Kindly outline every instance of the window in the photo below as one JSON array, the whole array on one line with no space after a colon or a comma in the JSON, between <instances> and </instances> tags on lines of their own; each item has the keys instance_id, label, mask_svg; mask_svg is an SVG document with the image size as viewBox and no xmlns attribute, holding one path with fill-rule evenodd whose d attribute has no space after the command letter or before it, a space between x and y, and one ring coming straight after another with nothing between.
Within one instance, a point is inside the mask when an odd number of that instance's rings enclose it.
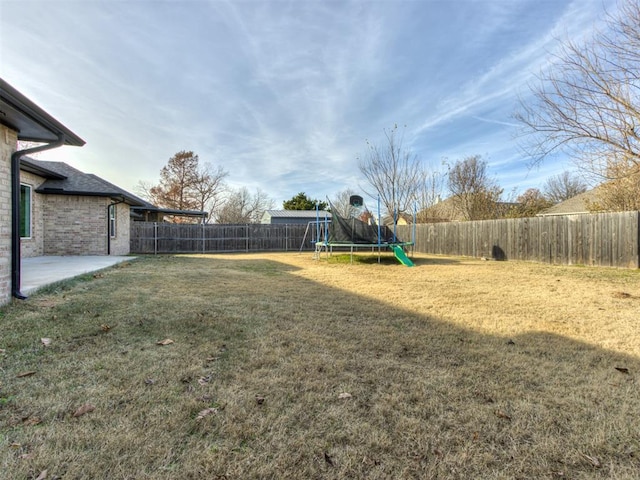
<instances>
[{"instance_id":1,"label":"window","mask_svg":"<svg viewBox=\"0 0 640 480\"><path fill-rule=\"evenodd\" d=\"M109 233L111 238L112 238L116 237L116 205L109 205Z\"/></svg>"},{"instance_id":2,"label":"window","mask_svg":"<svg viewBox=\"0 0 640 480\"><path fill-rule=\"evenodd\" d=\"M31 238L32 199L32 188L28 185L20 184L20 223L19 225L21 238Z\"/></svg>"}]
</instances>

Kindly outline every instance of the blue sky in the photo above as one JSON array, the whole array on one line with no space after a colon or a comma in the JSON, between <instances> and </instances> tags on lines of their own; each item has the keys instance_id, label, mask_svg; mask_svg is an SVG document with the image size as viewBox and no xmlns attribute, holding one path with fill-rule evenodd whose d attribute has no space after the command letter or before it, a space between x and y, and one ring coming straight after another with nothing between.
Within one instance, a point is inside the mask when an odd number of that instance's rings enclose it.
<instances>
[{"instance_id":1,"label":"blue sky","mask_svg":"<svg viewBox=\"0 0 640 480\"><path fill-rule=\"evenodd\" d=\"M160 168L179 150L194 150L202 161L225 167L230 185L265 190L278 204L301 191L321 200L347 188L360 192L363 182L356 159L366 151L366 140L378 143L384 139L383 129L405 124L405 145L426 164L440 169L443 158L452 161L478 153L489 163L489 170L506 192L541 186L546 178L571 166L562 158L548 159L540 169L530 170L515 137L517 129L512 118L519 96L528 96L528 86L547 65L560 37L578 40L600 26L606 9L615 9L614 0L513 0L329 1L81 0L0 0L0 76L88 142L83 148L67 147L42 154L39 159L64 161L87 173L94 173L132 192L139 181L157 183Z\"/></svg>"}]
</instances>

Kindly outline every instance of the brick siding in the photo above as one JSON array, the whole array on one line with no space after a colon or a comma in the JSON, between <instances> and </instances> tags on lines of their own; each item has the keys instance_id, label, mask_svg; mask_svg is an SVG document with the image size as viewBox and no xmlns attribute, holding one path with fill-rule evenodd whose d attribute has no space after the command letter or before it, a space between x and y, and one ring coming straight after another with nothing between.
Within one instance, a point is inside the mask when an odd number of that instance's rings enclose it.
<instances>
[{"instance_id":1,"label":"brick siding","mask_svg":"<svg viewBox=\"0 0 640 480\"><path fill-rule=\"evenodd\" d=\"M106 255L107 247L106 241L107 227L107 207L109 199L102 197L74 196L65 195L46 195L43 211L44 239L44 255Z\"/></svg>"},{"instance_id":2,"label":"brick siding","mask_svg":"<svg viewBox=\"0 0 640 480\"><path fill-rule=\"evenodd\" d=\"M116 238L111 238L110 251L111 255L128 255L130 252L130 208L128 204L121 203L116 205Z\"/></svg>"},{"instance_id":3,"label":"brick siding","mask_svg":"<svg viewBox=\"0 0 640 480\"><path fill-rule=\"evenodd\" d=\"M17 142L17 133L3 125L0 125L0 304L5 304L11 299L11 216L12 212L11 199L11 154L16 150Z\"/></svg>"}]
</instances>

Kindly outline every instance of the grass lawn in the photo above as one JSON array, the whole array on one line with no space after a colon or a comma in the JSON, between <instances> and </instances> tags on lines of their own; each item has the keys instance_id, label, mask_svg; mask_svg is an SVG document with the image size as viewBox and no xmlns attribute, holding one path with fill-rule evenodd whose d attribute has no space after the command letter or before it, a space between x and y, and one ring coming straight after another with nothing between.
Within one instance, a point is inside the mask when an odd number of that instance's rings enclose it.
<instances>
[{"instance_id":1,"label":"grass lawn","mask_svg":"<svg viewBox=\"0 0 640 480\"><path fill-rule=\"evenodd\" d=\"M640 470L640 272L419 256L413 269L384 258L382 264L358 257L352 265L342 257L313 261L310 253L274 254L147 257L55 286L0 310L0 478L15 479L353 479L555 479L639 479Z\"/></svg>"}]
</instances>

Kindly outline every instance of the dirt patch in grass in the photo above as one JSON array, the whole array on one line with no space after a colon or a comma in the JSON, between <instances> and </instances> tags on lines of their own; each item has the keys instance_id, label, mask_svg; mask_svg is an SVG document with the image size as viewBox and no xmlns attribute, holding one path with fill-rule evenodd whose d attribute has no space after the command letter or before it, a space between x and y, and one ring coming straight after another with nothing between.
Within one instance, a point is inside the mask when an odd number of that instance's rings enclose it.
<instances>
[{"instance_id":1,"label":"dirt patch in grass","mask_svg":"<svg viewBox=\"0 0 640 480\"><path fill-rule=\"evenodd\" d=\"M0 340L0 471L9 478L35 478L46 470L49 478L169 479L178 478L489 478L637 478L640 467L640 394L637 382L640 369L640 274L636 271L564 267L419 256L413 269L388 260L313 261L310 254L149 257L39 294L2 310Z\"/></svg>"}]
</instances>

